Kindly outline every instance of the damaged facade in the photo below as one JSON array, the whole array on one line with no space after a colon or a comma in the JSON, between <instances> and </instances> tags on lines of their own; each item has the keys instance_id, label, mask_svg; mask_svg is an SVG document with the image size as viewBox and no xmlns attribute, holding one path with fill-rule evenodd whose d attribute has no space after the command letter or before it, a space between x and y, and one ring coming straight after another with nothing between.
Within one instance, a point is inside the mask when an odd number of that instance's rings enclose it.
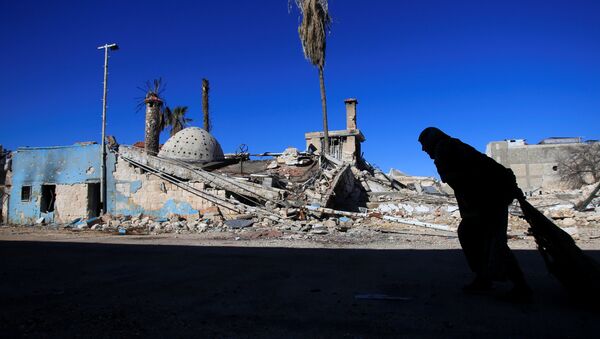
<instances>
[{"instance_id":1,"label":"damaged facade","mask_svg":"<svg viewBox=\"0 0 600 339\"><path fill-rule=\"evenodd\" d=\"M357 126L357 114L356 107L358 103L357 99L351 98L345 100L346 112L346 130L328 131L330 150L330 154L334 157L345 162L355 163L361 161L361 143L366 140L364 136ZM318 153L323 149L324 139L324 132L310 132L305 134L306 146L306 150L313 150Z\"/></svg>"},{"instance_id":2,"label":"damaged facade","mask_svg":"<svg viewBox=\"0 0 600 339\"><path fill-rule=\"evenodd\" d=\"M101 207L100 194L100 145L88 143L59 147L18 148L13 154L11 195L7 210L9 223L18 224L49 223L68 223L77 218L91 218L99 216ZM115 148L107 154L107 190L106 199L107 213L118 215L130 215L142 214L157 217L163 217L173 214L197 217L200 210L213 205L209 201L199 198L183 188L179 187L127 162ZM194 127L189 131L184 131L179 138L175 138L174 143L179 143L179 139L186 145L183 149L187 155L193 156L195 150L197 157L205 160L224 156L216 140L208 140L211 147L206 147L205 142L213 136L198 133ZM224 191L213 190L193 178L188 178L187 185L195 189L212 193L218 196L224 196ZM185 141L189 137L198 139L201 147L194 147L190 141ZM135 148L133 152L146 155L140 150ZM183 150L178 156L183 157Z\"/></svg>"},{"instance_id":3,"label":"damaged facade","mask_svg":"<svg viewBox=\"0 0 600 339\"><path fill-rule=\"evenodd\" d=\"M54 147L18 148L12 155L12 184L8 207L8 222L16 224L32 224L41 218L46 223L56 222L60 223L69 222L76 217L94 217L100 215L100 145L92 144L77 144L72 146ZM112 163L115 157L109 157L108 163Z\"/></svg>"},{"instance_id":4,"label":"damaged facade","mask_svg":"<svg viewBox=\"0 0 600 339\"><path fill-rule=\"evenodd\" d=\"M573 137L575 138L548 138L543 140L537 144L527 144L524 139L510 139L503 141L490 142L486 148L486 154L494 160L508 168L512 169L516 176L518 185L526 192L533 194L541 194L546 191L558 189L565 189L563 179L562 181L558 170L560 159L565 159L572 151L574 147L584 147L590 143L583 142L581 138Z\"/></svg>"}]
</instances>

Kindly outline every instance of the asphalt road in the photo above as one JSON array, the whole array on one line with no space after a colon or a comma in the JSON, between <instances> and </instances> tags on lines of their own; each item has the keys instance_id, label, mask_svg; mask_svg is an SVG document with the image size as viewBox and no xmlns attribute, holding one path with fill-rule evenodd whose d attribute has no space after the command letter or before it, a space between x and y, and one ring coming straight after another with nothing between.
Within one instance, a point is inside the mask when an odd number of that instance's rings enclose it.
<instances>
[{"instance_id":1,"label":"asphalt road","mask_svg":"<svg viewBox=\"0 0 600 339\"><path fill-rule=\"evenodd\" d=\"M499 296L508 290L509 286L499 286L492 295L464 295L459 288L471 278L460 250L392 250L263 248L131 245L1 241L0 249L0 337L133 337L278 337L340 337L363 338L392 337L544 337L591 337L599 334L600 326L598 307L586 307L573 303L555 279L547 275L540 256L536 251L517 251L517 256L536 294L533 304L519 305L500 300ZM357 295L370 293L403 298L399 300L382 300L356 299ZM588 252L598 259L600 252Z\"/></svg>"}]
</instances>

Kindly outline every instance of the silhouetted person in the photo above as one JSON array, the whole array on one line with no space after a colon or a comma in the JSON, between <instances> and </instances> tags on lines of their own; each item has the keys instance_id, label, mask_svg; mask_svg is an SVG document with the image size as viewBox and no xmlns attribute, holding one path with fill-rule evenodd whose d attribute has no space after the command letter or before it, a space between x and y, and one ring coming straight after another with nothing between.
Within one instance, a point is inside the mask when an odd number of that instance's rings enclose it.
<instances>
[{"instance_id":1,"label":"silhouetted person","mask_svg":"<svg viewBox=\"0 0 600 339\"><path fill-rule=\"evenodd\" d=\"M458 236L469 266L476 276L474 280L462 289L469 292L484 292L492 289L493 281L501 281L507 278L515 285L508 296L516 300L528 300L532 293L514 256L507 244L508 206L514 199L523 195L522 191L518 188L513 172L456 138L452 138L437 128L429 127L422 131L418 139L424 151L433 159L441 180L449 185L454 191L462 219L458 228Z\"/></svg>"}]
</instances>

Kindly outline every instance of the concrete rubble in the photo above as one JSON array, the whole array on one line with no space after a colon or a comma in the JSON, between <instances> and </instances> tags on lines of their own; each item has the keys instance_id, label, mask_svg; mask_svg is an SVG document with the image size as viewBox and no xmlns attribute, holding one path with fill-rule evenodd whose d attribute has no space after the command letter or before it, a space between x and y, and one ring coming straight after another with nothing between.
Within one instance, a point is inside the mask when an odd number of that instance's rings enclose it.
<instances>
[{"instance_id":1,"label":"concrete rubble","mask_svg":"<svg viewBox=\"0 0 600 339\"><path fill-rule=\"evenodd\" d=\"M211 172L174 163L165 162L130 149L120 152L123 157L137 156L135 164L158 166L181 179L205 181L207 185L234 193L229 198L201 211L194 217L173 214L166 218L158 218L141 214L132 216L110 215L84 220L77 220L63 226L77 232L87 230L126 235L212 233L235 233L239 237L261 234L268 237L285 237L303 239L331 236L362 237L385 233L395 233L403 227L416 228L451 236L460 222L458 207L450 191L434 178L409 176L392 169L387 175L365 163L359 165L288 148L283 153L270 153L274 160L246 160L244 172L239 171L239 164L235 163ZM578 227L595 227L600 225L600 198L594 198L585 211L576 211L575 206L589 195L596 185L590 185L577 190L547 192L527 199L574 238L579 238ZM516 203L510 208L509 235L513 237L526 237L528 226ZM240 207L233 210L229 204Z\"/></svg>"}]
</instances>

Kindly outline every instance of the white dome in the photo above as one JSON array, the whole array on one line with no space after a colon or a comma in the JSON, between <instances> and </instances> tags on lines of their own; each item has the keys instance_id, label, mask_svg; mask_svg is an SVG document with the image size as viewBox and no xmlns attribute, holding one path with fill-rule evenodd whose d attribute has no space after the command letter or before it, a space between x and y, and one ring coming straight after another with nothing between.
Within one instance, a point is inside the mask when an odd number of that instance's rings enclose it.
<instances>
[{"instance_id":1,"label":"white dome","mask_svg":"<svg viewBox=\"0 0 600 339\"><path fill-rule=\"evenodd\" d=\"M180 131L170 138L166 142L158 153L159 157L175 159L190 162L209 162L223 160L224 156L221 146L215 138L209 133L203 129L196 127L189 127Z\"/></svg>"}]
</instances>

